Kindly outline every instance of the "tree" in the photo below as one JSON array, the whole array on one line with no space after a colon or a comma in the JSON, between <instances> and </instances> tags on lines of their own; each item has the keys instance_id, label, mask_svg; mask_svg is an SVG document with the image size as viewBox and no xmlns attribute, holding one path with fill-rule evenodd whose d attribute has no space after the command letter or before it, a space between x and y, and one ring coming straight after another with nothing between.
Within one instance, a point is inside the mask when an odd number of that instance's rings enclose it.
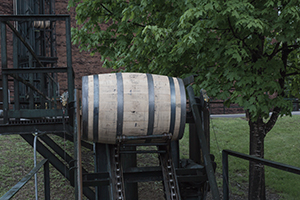
<instances>
[{"instance_id":1,"label":"tree","mask_svg":"<svg viewBox=\"0 0 300 200\"><path fill-rule=\"evenodd\" d=\"M276 123L278 116L291 113L292 107L291 101L287 99L289 94L299 98L300 74L299 57L300 19L300 2L296 0L283 0L279 1L271 0L233 0L229 1L219 0L140 0L92 0L71 0L69 5L76 8L78 28L72 30L73 42L79 44L81 50L87 50L93 53L100 52L104 61L104 66L115 69L125 67L125 71L135 71L185 77L191 74L197 74L196 82L199 86L206 89L209 95L221 99L226 100L226 104L236 103L243 107L249 112L250 144L249 154L264 158L264 138ZM264 167L250 162L249 189L249 199L265 199ZM107 24L107 30L101 30L100 24ZM271 117L268 116L271 109L273 111Z\"/></svg>"}]
</instances>

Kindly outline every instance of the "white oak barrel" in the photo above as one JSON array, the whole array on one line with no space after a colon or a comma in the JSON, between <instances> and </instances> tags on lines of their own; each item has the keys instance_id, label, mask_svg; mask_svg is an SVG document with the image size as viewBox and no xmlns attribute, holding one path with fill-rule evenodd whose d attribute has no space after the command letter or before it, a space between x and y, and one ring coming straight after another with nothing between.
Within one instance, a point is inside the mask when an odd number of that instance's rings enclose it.
<instances>
[{"instance_id":1,"label":"white oak barrel","mask_svg":"<svg viewBox=\"0 0 300 200\"><path fill-rule=\"evenodd\" d=\"M34 27L36 28L40 28L41 29L46 28L46 29L50 28L50 23L51 25L50 21L34 21Z\"/></svg>"},{"instance_id":2,"label":"white oak barrel","mask_svg":"<svg viewBox=\"0 0 300 200\"><path fill-rule=\"evenodd\" d=\"M110 144L116 144L120 137L127 138L144 138L138 140L138 143L152 142L153 138L159 137L164 134L168 134L172 140L177 140L182 138L184 132L186 116L186 97L184 84L182 79L159 75L138 73L112 73L108 74L104 74L85 76L82 79L82 139L95 142Z\"/></svg>"}]
</instances>

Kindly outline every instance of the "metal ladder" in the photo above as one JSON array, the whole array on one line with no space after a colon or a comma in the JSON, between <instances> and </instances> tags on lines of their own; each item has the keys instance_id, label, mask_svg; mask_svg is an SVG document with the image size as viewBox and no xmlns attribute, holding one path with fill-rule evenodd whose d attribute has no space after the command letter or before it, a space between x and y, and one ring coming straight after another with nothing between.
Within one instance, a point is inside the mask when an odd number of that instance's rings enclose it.
<instances>
[{"instance_id":1,"label":"metal ladder","mask_svg":"<svg viewBox=\"0 0 300 200\"><path fill-rule=\"evenodd\" d=\"M181 199L179 187L177 178L176 174L176 170L171 156L170 145L166 145L168 146L159 146L159 150L165 150L165 153L160 153L159 158L162 171L164 188L165 192L165 198L168 200L179 200Z\"/></svg>"},{"instance_id":2,"label":"metal ladder","mask_svg":"<svg viewBox=\"0 0 300 200\"><path fill-rule=\"evenodd\" d=\"M158 146L159 160L162 172L163 179L163 183L165 194L166 200L181 200L180 192L177 179L176 172L171 156L170 145L166 145L162 146ZM121 145L111 145L110 154L111 174L112 200L125 200L125 192L123 172L121 161L120 148Z\"/></svg>"},{"instance_id":3,"label":"metal ladder","mask_svg":"<svg viewBox=\"0 0 300 200\"><path fill-rule=\"evenodd\" d=\"M112 199L115 200L125 200L125 191L124 182L123 171L121 162L120 151L120 144L116 145L109 145L111 146L110 153L111 154L110 163L112 168L111 169L111 177L112 195Z\"/></svg>"}]
</instances>

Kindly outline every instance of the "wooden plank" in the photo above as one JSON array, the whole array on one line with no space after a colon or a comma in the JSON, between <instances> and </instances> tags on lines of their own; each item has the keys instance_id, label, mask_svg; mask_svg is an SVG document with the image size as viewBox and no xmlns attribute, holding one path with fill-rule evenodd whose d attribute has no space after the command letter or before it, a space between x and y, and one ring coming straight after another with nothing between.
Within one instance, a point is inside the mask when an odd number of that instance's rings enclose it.
<instances>
[{"instance_id":1,"label":"wooden plank","mask_svg":"<svg viewBox=\"0 0 300 200\"><path fill-rule=\"evenodd\" d=\"M123 129L123 135L132 135L136 136L147 135L149 108L148 85L147 78L146 74L132 73L123 73L124 96Z\"/></svg>"},{"instance_id":2,"label":"wooden plank","mask_svg":"<svg viewBox=\"0 0 300 200\"><path fill-rule=\"evenodd\" d=\"M154 131L153 129L154 134L157 134L168 133L171 115L170 116L171 111L170 104L170 87L168 79L168 77L166 76L153 75L154 88L155 98L155 104L154 125Z\"/></svg>"},{"instance_id":3,"label":"wooden plank","mask_svg":"<svg viewBox=\"0 0 300 200\"><path fill-rule=\"evenodd\" d=\"M100 74L98 80L99 78L99 118L98 131L99 135L98 136L98 140L103 143L105 143L114 144L116 140L117 120L117 108L118 104L117 99L117 83L116 74Z\"/></svg>"}]
</instances>

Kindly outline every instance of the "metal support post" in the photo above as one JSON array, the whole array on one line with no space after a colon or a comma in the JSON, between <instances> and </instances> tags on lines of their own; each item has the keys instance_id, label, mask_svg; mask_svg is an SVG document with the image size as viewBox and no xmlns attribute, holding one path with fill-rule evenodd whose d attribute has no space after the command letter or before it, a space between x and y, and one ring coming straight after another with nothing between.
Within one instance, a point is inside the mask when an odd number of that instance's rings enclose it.
<instances>
[{"instance_id":1,"label":"metal support post","mask_svg":"<svg viewBox=\"0 0 300 200\"><path fill-rule=\"evenodd\" d=\"M37 163L37 156L36 143L38 138L38 134L37 131L34 135L34 142L33 146L34 150L34 167L36 167ZM37 173L35 173L34 177L35 175L35 199L38 200L38 180Z\"/></svg>"},{"instance_id":2,"label":"metal support post","mask_svg":"<svg viewBox=\"0 0 300 200\"><path fill-rule=\"evenodd\" d=\"M7 45L6 40L7 42L6 33L6 27L5 23L1 22L1 59L2 69L6 69L7 67ZM8 110L9 112L8 95L8 75L3 74L2 86L3 88L3 114L4 123L8 123Z\"/></svg>"},{"instance_id":3,"label":"metal support post","mask_svg":"<svg viewBox=\"0 0 300 200\"><path fill-rule=\"evenodd\" d=\"M101 172L106 172L110 169L109 155L109 149L107 144L95 143L94 144L95 162L95 171L96 173ZM95 192L96 200L109 200L110 198L110 196L109 187L112 188L111 186L99 186L95 187Z\"/></svg>"},{"instance_id":4,"label":"metal support post","mask_svg":"<svg viewBox=\"0 0 300 200\"><path fill-rule=\"evenodd\" d=\"M125 171L126 169L137 166L137 154L123 154L121 158L123 170ZM126 199L133 200L138 200L138 184L136 183L129 183L125 182L125 191ZM135 151L136 149L136 147L132 146L133 147L128 147L122 148L122 150L131 151Z\"/></svg>"},{"instance_id":5,"label":"metal support post","mask_svg":"<svg viewBox=\"0 0 300 200\"><path fill-rule=\"evenodd\" d=\"M44 188L45 200L50 200L50 180L49 165L49 161L47 161L44 165Z\"/></svg>"},{"instance_id":6,"label":"metal support post","mask_svg":"<svg viewBox=\"0 0 300 200\"><path fill-rule=\"evenodd\" d=\"M203 165L204 161L203 162L203 157L201 154L201 149L200 144L198 138L196 126L196 123L200 123L194 121L194 123L190 123L189 126L189 158L195 162L196 163ZM200 99L196 98L196 101ZM201 112L200 108L199 111L200 112ZM198 101L197 103L199 103ZM202 120L201 121L202 123Z\"/></svg>"},{"instance_id":7,"label":"metal support post","mask_svg":"<svg viewBox=\"0 0 300 200\"><path fill-rule=\"evenodd\" d=\"M17 37L14 32L13 35L13 68L17 69L19 67L18 64L18 42ZM20 110L20 106L19 93L19 81L15 79L14 80L14 110ZM16 24L18 24L17 22Z\"/></svg>"},{"instance_id":8,"label":"metal support post","mask_svg":"<svg viewBox=\"0 0 300 200\"><path fill-rule=\"evenodd\" d=\"M29 109L34 109L34 102L35 104L34 99L34 94L32 89L30 87L29 90ZM33 55L31 54L28 55L29 59L29 68L33 68L34 67L33 64ZM35 74L31 73L29 75L29 83L32 85L34 85L34 75ZM29 38L30 43L33 41L32 28L28 28ZM41 90L42 92L44 91L42 90ZM33 44L31 44L29 44L31 45ZM32 47L34 47L33 45Z\"/></svg>"},{"instance_id":9,"label":"metal support post","mask_svg":"<svg viewBox=\"0 0 300 200\"><path fill-rule=\"evenodd\" d=\"M201 147L198 139L197 132L196 124L194 123L201 123L202 127L204 127L204 133L206 140L206 141L208 148L209 153L210 151L210 118L209 111L207 107L207 102L204 101L202 96L199 97L201 98L196 97L195 100L196 100L198 109L201 117L199 122L190 123L189 128L189 145L190 143L189 150L189 155L190 159L197 163L202 165L204 164ZM203 104L203 106L199 105Z\"/></svg>"},{"instance_id":10,"label":"metal support post","mask_svg":"<svg viewBox=\"0 0 300 200\"><path fill-rule=\"evenodd\" d=\"M70 22L70 17L66 17L65 24L66 22L66 42L67 60L67 65L68 89L69 94L68 102L72 102L74 99L74 77L72 65L72 60L71 43L71 34L70 27L71 29Z\"/></svg>"},{"instance_id":11,"label":"metal support post","mask_svg":"<svg viewBox=\"0 0 300 200\"><path fill-rule=\"evenodd\" d=\"M179 142L177 139L176 141L172 141L170 145L171 147L171 153L172 158L175 168L179 168L180 157L179 152Z\"/></svg>"},{"instance_id":12,"label":"metal support post","mask_svg":"<svg viewBox=\"0 0 300 200\"><path fill-rule=\"evenodd\" d=\"M75 102L74 107L75 105L74 112L71 113L74 114L74 126L73 130L74 142L74 158L76 159L75 166L74 181L75 179L75 199L78 200L78 199L81 200L82 198L82 191L83 193L82 186L82 176L81 157L81 146L80 123L80 118L79 99L79 95L77 90L75 88L74 92L75 96Z\"/></svg>"},{"instance_id":13,"label":"metal support post","mask_svg":"<svg viewBox=\"0 0 300 200\"><path fill-rule=\"evenodd\" d=\"M222 158L223 174L223 200L228 200L229 198L229 190L228 169L228 156L227 152L223 151L222 152Z\"/></svg>"},{"instance_id":14,"label":"metal support post","mask_svg":"<svg viewBox=\"0 0 300 200\"><path fill-rule=\"evenodd\" d=\"M196 128L199 142L201 146L203 156L204 160L204 164L206 169L207 175L211 189L212 193L213 199L220 199L220 197L218 187L216 181L214 172L211 160L209 153L208 147L204 133L204 124L202 123L196 123ZM189 97L190 103L195 121L196 122L197 122L201 120L201 116L199 112L197 103L196 102L194 92L192 87L188 85L187 90Z\"/></svg>"}]
</instances>

